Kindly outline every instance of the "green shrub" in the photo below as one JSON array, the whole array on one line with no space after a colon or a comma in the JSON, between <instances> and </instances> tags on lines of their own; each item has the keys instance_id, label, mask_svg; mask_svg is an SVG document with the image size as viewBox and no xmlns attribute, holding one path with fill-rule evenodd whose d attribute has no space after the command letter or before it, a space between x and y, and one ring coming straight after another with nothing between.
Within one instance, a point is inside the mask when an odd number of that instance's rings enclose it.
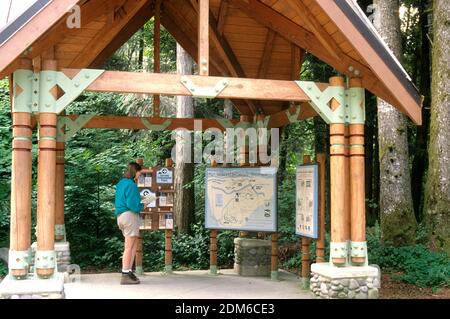
<instances>
[{"instance_id":1,"label":"green shrub","mask_svg":"<svg viewBox=\"0 0 450 319\"><path fill-rule=\"evenodd\" d=\"M380 242L381 234L379 225L377 223L373 228L368 231L367 242L368 240L369 262L372 264L376 264L385 270L395 272L401 272L401 274L393 277L402 282L413 284L422 287L443 287L450 286L450 258L444 254L431 251L421 244L410 246L397 247L389 246L383 246Z\"/></svg>"}]
</instances>

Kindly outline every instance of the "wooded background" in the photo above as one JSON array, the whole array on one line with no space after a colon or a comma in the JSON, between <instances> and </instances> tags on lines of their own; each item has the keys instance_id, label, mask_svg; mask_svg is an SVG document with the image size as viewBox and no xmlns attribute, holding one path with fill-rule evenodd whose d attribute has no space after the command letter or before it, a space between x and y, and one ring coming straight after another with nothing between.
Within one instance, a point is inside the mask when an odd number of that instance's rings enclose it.
<instances>
[{"instance_id":1,"label":"wooded background","mask_svg":"<svg viewBox=\"0 0 450 319\"><path fill-rule=\"evenodd\" d=\"M450 280L450 132L450 0L375 0L373 9L371 0L359 0L360 7L373 19L375 27L411 76L424 98L422 126L417 126L391 106L366 92L366 216L370 263L379 264L384 271L399 272L399 280L423 286L449 286ZM66 220L67 238L71 245L73 263L79 264L83 269L118 270L124 242L113 215L115 185L121 177L127 162L144 157L146 166L163 165L165 159L170 157L175 140L170 132L89 129L80 131L66 146ZM328 153L328 126L319 117L286 126L280 134L281 152L278 179L280 257L284 268L298 270L300 266L299 254L292 249L298 241L294 231L295 221L295 167L301 163L304 154ZM181 221L173 240L174 269L206 269L209 265L208 241L209 233L204 228L204 164L184 164L177 167L177 219ZM84 93L67 110L67 114L82 114L151 116L153 111L153 97L144 95L126 95L107 93ZM1 80L0 86L0 247L8 247L10 202L11 122L8 80ZM154 22L152 18L102 67L108 70L139 71L153 71L153 36ZM162 96L161 101L161 117L192 117L211 118L217 116L239 118L229 101L170 97ZM161 42L161 72L197 72L197 67L166 30L162 27ZM164 263L164 232L146 232L144 244L144 266L146 270L162 270ZM329 77L339 73L308 53L298 79L328 82ZM233 239L238 236L237 232L223 230L218 237L218 265L224 267L233 266ZM37 139L33 138L33 170L36 166ZM36 189L34 185L33 194L33 225L35 225L35 205ZM0 264L0 275L6 272L5 265ZM310 249L314 258L314 243ZM32 175L36 182L36 170Z\"/></svg>"}]
</instances>

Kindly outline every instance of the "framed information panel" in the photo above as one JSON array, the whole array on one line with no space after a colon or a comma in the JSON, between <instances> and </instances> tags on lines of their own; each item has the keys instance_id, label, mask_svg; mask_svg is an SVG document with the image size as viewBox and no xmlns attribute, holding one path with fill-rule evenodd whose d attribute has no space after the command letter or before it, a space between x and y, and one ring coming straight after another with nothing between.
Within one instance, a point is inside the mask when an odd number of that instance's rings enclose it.
<instances>
[{"instance_id":1,"label":"framed information panel","mask_svg":"<svg viewBox=\"0 0 450 319\"><path fill-rule=\"evenodd\" d=\"M318 236L318 164L306 165L298 166L296 170L296 227L295 225L296 234L304 237L317 238Z\"/></svg>"},{"instance_id":2,"label":"framed information panel","mask_svg":"<svg viewBox=\"0 0 450 319\"><path fill-rule=\"evenodd\" d=\"M205 176L205 227L211 229L241 230L275 232L277 228L277 184L277 168L273 167L237 168L211 168L206 169Z\"/></svg>"}]
</instances>

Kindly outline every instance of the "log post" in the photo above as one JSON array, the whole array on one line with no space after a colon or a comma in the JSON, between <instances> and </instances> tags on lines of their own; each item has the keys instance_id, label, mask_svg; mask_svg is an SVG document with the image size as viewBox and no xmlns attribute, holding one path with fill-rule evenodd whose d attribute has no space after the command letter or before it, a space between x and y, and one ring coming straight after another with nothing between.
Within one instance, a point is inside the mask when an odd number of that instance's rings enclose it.
<instances>
[{"instance_id":1,"label":"log post","mask_svg":"<svg viewBox=\"0 0 450 319\"><path fill-rule=\"evenodd\" d=\"M165 232L165 272L168 273L172 273L173 271L173 266L172 247L172 238L173 230L169 229L166 229Z\"/></svg>"},{"instance_id":2,"label":"log post","mask_svg":"<svg viewBox=\"0 0 450 319\"><path fill-rule=\"evenodd\" d=\"M160 73L160 40L161 30L160 26L161 16L160 17L161 9L161 0L156 0L155 5L155 9L154 32L154 73ZM153 97L153 117L160 117L160 95L156 93Z\"/></svg>"},{"instance_id":3,"label":"log post","mask_svg":"<svg viewBox=\"0 0 450 319\"><path fill-rule=\"evenodd\" d=\"M216 275L218 274L217 261L217 230L210 230L210 274L212 275ZM211 167L215 167L217 166L217 162L213 159L211 162Z\"/></svg>"},{"instance_id":4,"label":"log post","mask_svg":"<svg viewBox=\"0 0 450 319\"><path fill-rule=\"evenodd\" d=\"M364 133L364 124L349 124L350 144L350 170L351 204L350 210L351 212L351 262L355 265L363 265L366 261L367 255L367 251L365 231L366 222L365 221L365 164ZM362 88L361 79L353 78L349 82L349 88ZM351 107L360 107L360 105L351 105Z\"/></svg>"},{"instance_id":5,"label":"log post","mask_svg":"<svg viewBox=\"0 0 450 319\"><path fill-rule=\"evenodd\" d=\"M301 256L302 268L301 272L302 284L303 289L309 289L310 267L310 238L305 237L301 237ZM309 164L311 163L311 159L309 155L304 155L303 158L303 164Z\"/></svg>"},{"instance_id":6,"label":"log post","mask_svg":"<svg viewBox=\"0 0 450 319\"><path fill-rule=\"evenodd\" d=\"M135 258L135 269L136 273L139 277L143 275L143 241L144 235L143 231L139 231L139 235L137 244L137 248ZM139 164L142 168L144 164L144 159L137 159L135 163Z\"/></svg>"},{"instance_id":7,"label":"log post","mask_svg":"<svg viewBox=\"0 0 450 319\"><path fill-rule=\"evenodd\" d=\"M271 236L271 280L273 280L277 281L278 279L278 233L273 233Z\"/></svg>"},{"instance_id":8,"label":"log post","mask_svg":"<svg viewBox=\"0 0 450 319\"><path fill-rule=\"evenodd\" d=\"M205 76L209 76L209 0L199 0L198 29L198 56L199 74Z\"/></svg>"},{"instance_id":9,"label":"log post","mask_svg":"<svg viewBox=\"0 0 450 319\"><path fill-rule=\"evenodd\" d=\"M140 229L138 239L136 252L135 261L135 267L136 275L141 276L143 275L143 244L144 232L141 230Z\"/></svg>"},{"instance_id":10,"label":"log post","mask_svg":"<svg viewBox=\"0 0 450 319\"><path fill-rule=\"evenodd\" d=\"M168 273L172 273L173 271L173 266L172 245L172 238L173 230L171 229L166 229L165 232L165 272ZM172 167L173 163L172 159L168 158L165 162L166 167Z\"/></svg>"},{"instance_id":11,"label":"log post","mask_svg":"<svg viewBox=\"0 0 450 319\"><path fill-rule=\"evenodd\" d=\"M65 142L56 142L56 178L55 201L55 241L59 242L66 241L66 236L64 216L65 212L65 189L64 191L65 183Z\"/></svg>"},{"instance_id":12,"label":"log post","mask_svg":"<svg viewBox=\"0 0 450 319\"><path fill-rule=\"evenodd\" d=\"M346 227L345 195L346 189L345 162L345 124L341 123L332 123L330 126L330 194L331 232L330 257L333 264L339 266L345 265L347 261L348 248L347 247L349 238L345 235ZM341 77L331 77L329 85L334 86L344 87L344 79ZM331 102L331 107L333 110L339 107L338 103L334 98Z\"/></svg>"},{"instance_id":13,"label":"log post","mask_svg":"<svg viewBox=\"0 0 450 319\"><path fill-rule=\"evenodd\" d=\"M350 155L349 132L349 125L345 125L344 135L345 147L344 151L345 155L345 159L344 172L345 179L344 202L344 236L347 240L348 252L350 247L350 227L351 222L350 217Z\"/></svg>"},{"instance_id":14,"label":"log post","mask_svg":"<svg viewBox=\"0 0 450 319\"><path fill-rule=\"evenodd\" d=\"M16 98L22 92L17 92L18 88L14 86L13 102L12 125L13 130L12 153L11 182L11 205L10 230L9 274L17 279L25 279L28 274L30 258L31 232L31 202L32 180L32 137L31 116L31 112L16 112L17 107L21 108L25 105L20 105ZM21 60L19 69L26 70L32 70L31 60Z\"/></svg>"},{"instance_id":15,"label":"log post","mask_svg":"<svg viewBox=\"0 0 450 319\"><path fill-rule=\"evenodd\" d=\"M319 152L316 156L316 160L318 164L319 168L319 209L318 224L319 222L318 231L318 238L316 242L316 263L320 263L325 262L325 251L324 253L325 245L325 154Z\"/></svg>"},{"instance_id":16,"label":"log post","mask_svg":"<svg viewBox=\"0 0 450 319\"><path fill-rule=\"evenodd\" d=\"M57 114L53 113L40 112L39 115L39 142L38 165L38 173L37 216L37 245L35 266L37 275L43 278L47 278L53 275L55 271L56 260L56 256L54 248L55 236L55 218L56 190L56 136ZM44 60L42 69L46 70L57 71L57 61L53 60ZM56 100L57 92L54 92Z\"/></svg>"},{"instance_id":17,"label":"log post","mask_svg":"<svg viewBox=\"0 0 450 319\"><path fill-rule=\"evenodd\" d=\"M210 274L215 275L217 275L218 270L217 267L217 230L211 230L210 233Z\"/></svg>"}]
</instances>

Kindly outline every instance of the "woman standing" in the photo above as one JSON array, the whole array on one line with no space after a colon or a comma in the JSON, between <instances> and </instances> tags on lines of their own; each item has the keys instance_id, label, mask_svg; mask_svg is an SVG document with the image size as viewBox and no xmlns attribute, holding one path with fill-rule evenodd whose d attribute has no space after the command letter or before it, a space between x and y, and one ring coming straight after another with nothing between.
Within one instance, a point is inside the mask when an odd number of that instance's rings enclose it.
<instances>
[{"instance_id":1,"label":"woman standing","mask_svg":"<svg viewBox=\"0 0 450 319\"><path fill-rule=\"evenodd\" d=\"M138 188L135 182L141 170L141 166L137 163L133 162L129 164L123 177L116 186L115 203L115 214L117 218L117 223L125 239L125 245L122 261L122 272L121 283L122 285L133 284L140 284L139 280L132 271L132 267L136 253L138 244L139 232L141 221L140 212L144 209Z\"/></svg>"}]
</instances>

